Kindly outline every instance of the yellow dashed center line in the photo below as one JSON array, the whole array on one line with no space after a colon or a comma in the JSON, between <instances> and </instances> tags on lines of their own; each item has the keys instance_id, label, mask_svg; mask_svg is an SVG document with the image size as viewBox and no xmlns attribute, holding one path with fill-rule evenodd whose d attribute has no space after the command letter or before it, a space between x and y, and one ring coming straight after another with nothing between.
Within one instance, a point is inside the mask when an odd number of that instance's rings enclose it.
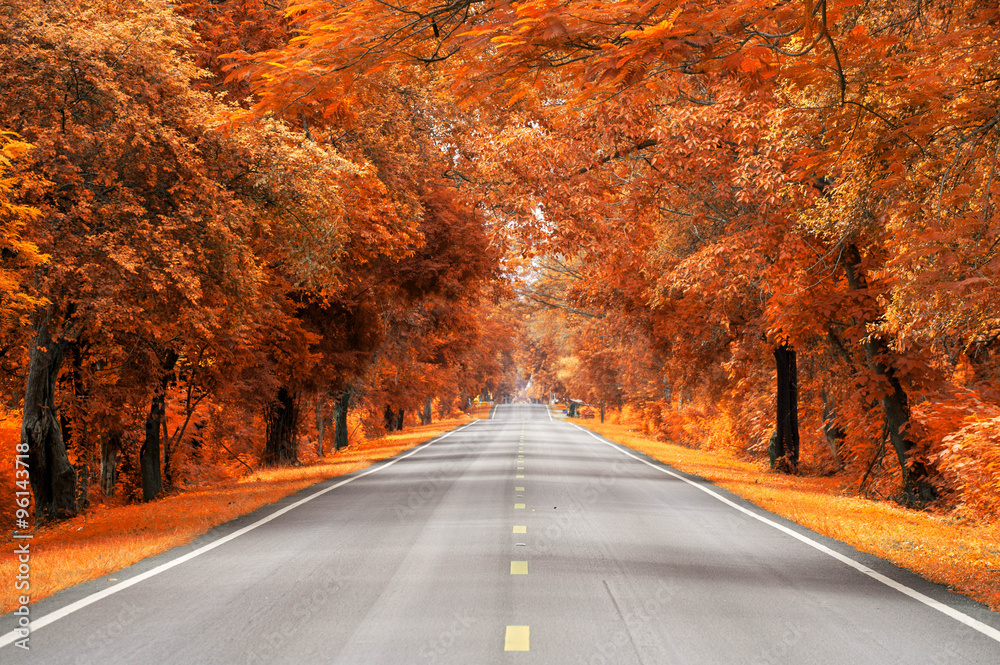
<instances>
[{"instance_id":1,"label":"yellow dashed center line","mask_svg":"<svg viewBox=\"0 0 1000 665\"><path fill-rule=\"evenodd\" d=\"M529 626L523 625L512 625L506 627L504 646L504 651L529 651ZM510 575L528 575L528 561L511 561ZM523 471L524 449L524 431L522 427L518 448L517 463L517 471ZM528 528L524 525L513 525L512 534L526 534ZM521 510L526 508L526 503L514 503L514 509ZM525 492L524 486L515 486L515 492ZM514 476L518 479L523 479L525 475L519 473ZM518 494L518 499L523 495Z\"/></svg>"},{"instance_id":2,"label":"yellow dashed center line","mask_svg":"<svg viewBox=\"0 0 1000 665\"><path fill-rule=\"evenodd\" d=\"M504 651L529 651L529 626L525 625L511 625L506 627L506 631L504 643Z\"/></svg>"}]
</instances>

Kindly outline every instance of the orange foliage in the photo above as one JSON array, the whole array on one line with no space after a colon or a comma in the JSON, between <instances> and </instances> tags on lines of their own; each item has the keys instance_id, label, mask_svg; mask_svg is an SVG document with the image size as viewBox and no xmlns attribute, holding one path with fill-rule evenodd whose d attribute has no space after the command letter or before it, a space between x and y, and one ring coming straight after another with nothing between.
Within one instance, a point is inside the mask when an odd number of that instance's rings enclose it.
<instances>
[{"instance_id":1,"label":"orange foliage","mask_svg":"<svg viewBox=\"0 0 1000 665\"><path fill-rule=\"evenodd\" d=\"M0 492L0 531L6 534L11 532L15 526L16 509L15 482L15 460L16 452L15 447L20 441L20 419L10 415L6 417L0 416Z\"/></svg>"}]
</instances>

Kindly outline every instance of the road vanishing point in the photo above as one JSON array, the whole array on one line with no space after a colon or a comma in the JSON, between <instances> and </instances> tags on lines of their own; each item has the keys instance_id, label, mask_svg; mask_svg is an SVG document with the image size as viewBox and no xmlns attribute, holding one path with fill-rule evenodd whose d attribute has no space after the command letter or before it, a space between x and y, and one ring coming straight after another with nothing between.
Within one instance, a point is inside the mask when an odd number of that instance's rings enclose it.
<instances>
[{"instance_id":1,"label":"road vanishing point","mask_svg":"<svg viewBox=\"0 0 1000 665\"><path fill-rule=\"evenodd\" d=\"M1 663L133 665L326 664L692 664L997 665L1000 661L1000 615L913 574L775 516L727 492L556 418L542 405L500 405L489 420L477 421L354 475L330 480L216 529L190 543L101 579L74 587L33 605L29 652L14 646L16 616L3 616Z\"/></svg>"}]
</instances>

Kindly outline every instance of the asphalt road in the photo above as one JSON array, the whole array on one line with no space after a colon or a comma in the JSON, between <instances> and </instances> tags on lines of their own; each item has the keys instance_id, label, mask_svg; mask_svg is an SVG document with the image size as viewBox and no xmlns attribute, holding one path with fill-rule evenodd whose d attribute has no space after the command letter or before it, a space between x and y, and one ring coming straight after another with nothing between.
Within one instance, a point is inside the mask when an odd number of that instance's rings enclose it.
<instances>
[{"instance_id":1,"label":"asphalt road","mask_svg":"<svg viewBox=\"0 0 1000 665\"><path fill-rule=\"evenodd\" d=\"M2 616L1 663L181 664L186 665L256 663L360 663L717 664L761 663L873 665L878 664L1000 664L1000 616L962 597L758 509L729 494L604 441L568 423L553 421L544 406L499 406L492 421L480 421L347 480L330 481L211 532L190 545L142 562L107 579L81 585L32 606L34 625L27 652L9 643L17 617Z\"/></svg>"}]
</instances>

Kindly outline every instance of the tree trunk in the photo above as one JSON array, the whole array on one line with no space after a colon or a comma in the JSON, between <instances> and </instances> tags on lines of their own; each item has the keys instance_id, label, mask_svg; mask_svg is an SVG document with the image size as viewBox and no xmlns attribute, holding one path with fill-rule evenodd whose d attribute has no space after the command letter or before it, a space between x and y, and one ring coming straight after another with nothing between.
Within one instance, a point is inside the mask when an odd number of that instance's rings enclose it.
<instances>
[{"instance_id":1,"label":"tree trunk","mask_svg":"<svg viewBox=\"0 0 1000 665\"><path fill-rule=\"evenodd\" d=\"M909 456L916 444L907 435L906 430L910 416L907 395L893 367L888 361L890 350L887 343L880 337L869 335L862 342L868 364L877 376L885 379L889 388L881 399L887 431L901 469L902 487L905 502L912 505L920 505L935 498L937 493L927 480L928 470L921 462L910 463ZM856 292L867 289L866 279L861 270L861 253L854 244L849 244L844 249L845 271L849 287Z\"/></svg>"},{"instance_id":2,"label":"tree trunk","mask_svg":"<svg viewBox=\"0 0 1000 665\"><path fill-rule=\"evenodd\" d=\"M404 427L404 423L405 411L402 407L398 410L397 425L396 430L402 431Z\"/></svg>"},{"instance_id":3,"label":"tree trunk","mask_svg":"<svg viewBox=\"0 0 1000 665\"><path fill-rule=\"evenodd\" d=\"M326 419L325 407L326 395L325 391L322 395L317 395L315 403L315 411L317 434L317 456L322 459L324 456L324 438Z\"/></svg>"},{"instance_id":4,"label":"tree trunk","mask_svg":"<svg viewBox=\"0 0 1000 665\"><path fill-rule=\"evenodd\" d=\"M264 456L263 461L266 466L277 466L291 464L297 460L297 439L298 407L296 397L283 385L279 390L276 399L265 408L266 436Z\"/></svg>"},{"instance_id":5,"label":"tree trunk","mask_svg":"<svg viewBox=\"0 0 1000 665\"><path fill-rule=\"evenodd\" d=\"M120 449L121 435L119 432L111 432L101 437L101 480L100 478L102 492L107 496L113 496L117 478L117 456Z\"/></svg>"},{"instance_id":6,"label":"tree trunk","mask_svg":"<svg viewBox=\"0 0 1000 665\"><path fill-rule=\"evenodd\" d=\"M76 471L70 463L60 427L55 398L55 385L69 342L64 339L51 340L49 328L51 312L36 327L36 336L29 351L29 365L26 381L21 443L27 445L36 524L50 520L71 517L77 513L76 494Z\"/></svg>"},{"instance_id":7,"label":"tree trunk","mask_svg":"<svg viewBox=\"0 0 1000 665\"><path fill-rule=\"evenodd\" d=\"M384 416L386 428L387 432L391 432L395 430L396 420L395 413L391 405L387 404L384 412Z\"/></svg>"},{"instance_id":8,"label":"tree trunk","mask_svg":"<svg viewBox=\"0 0 1000 665\"><path fill-rule=\"evenodd\" d=\"M432 399L429 395L425 401L424 407L421 416L421 424L426 425L431 424L432 420Z\"/></svg>"},{"instance_id":9,"label":"tree trunk","mask_svg":"<svg viewBox=\"0 0 1000 665\"><path fill-rule=\"evenodd\" d=\"M85 344L78 339L67 351L67 358L72 358L65 381L71 387L73 395L73 407L69 409L64 407L59 415L64 444L68 456L72 453L77 461L75 468L77 476L76 489L76 504L78 512L89 508L89 489L92 453L89 436L89 430L86 418L77 415L87 412L89 389L84 379L83 372L84 350ZM72 420L67 411L73 411L76 422Z\"/></svg>"},{"instance_id":10,"label":"tree trunk","mask_svg":"<svg viewBox=\"0 0 1000 665\"><path fill-rule=\"evenodd\" d=\"M163 473L164 487L168 490L172 487L173 483L171 459L171 441L167 422L165 416L161 422L161 433L163 444Z\"/></svg>"},{"instance_id":11,"label":"tree trunk","mask_svg":"<svg viewBox=\"0 0 1000 665\"><path fill-rule=\"evenodd\" d=\"M600 422L603 424L605 420L605 402L602 398L602 400L600 400Z\"/></svg>"},{"instance_id":12,"label":"tree trunk","mask_svg":"<svg viewBox=\"0 0 1000 665\"><path fill-rule=\"evenodd\" d=\"M776 435L773 440L774 449L769 451L772 461L772 467L779 471L790 473L797 473L799 458L799 432L797 406L797 379L796 352L786 343L774 349L777 373L776 406Z\"/></svg>"},{"instance_id":13,"label":"tree trunk","mask_svg":"<svg viewBox=\"0 0 1000 665\"><path fill-rule=\"evenodd\" d=\"M165 419L165 394L172 377L170 373L173 369L179 356L172 351L167 351L161 366L161 379L153 396L145 424L145 438L140 450L140 471L143 494L143 501L150 501L162 492L163 488L161 472L161 436L162 426Z\"/></svg>"},{"instance_id":14,"label":"tree trunk","mask_svg":"<svg viewBox=\"0 0 1000 665\"><path fill-rule=\"evenodd\" d=\"M334 414L335 424L334 439L335 449L339 451L349 445L348 421L347 419L351 394L349 391L343 391L335 402L335 409Z\"/></svg>"}]
</instances>

